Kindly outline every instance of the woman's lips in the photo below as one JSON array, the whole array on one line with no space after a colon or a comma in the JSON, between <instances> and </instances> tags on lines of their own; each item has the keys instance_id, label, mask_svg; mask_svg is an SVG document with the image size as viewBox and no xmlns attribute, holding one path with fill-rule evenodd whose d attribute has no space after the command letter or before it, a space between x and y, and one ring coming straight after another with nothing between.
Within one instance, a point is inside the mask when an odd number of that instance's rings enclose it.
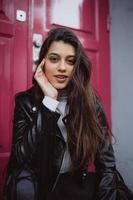
<instances>
[{"instance_id":1,"label":"woman's lips","mask_svg":"<svg viewBox=\"0 0 133 200\"><path fill-rule=\"evenodd\" d=\"M63 75L55 75L57 81L61 83L65 82L68 77L69 76Z\"/></svg>"}]
</instances>

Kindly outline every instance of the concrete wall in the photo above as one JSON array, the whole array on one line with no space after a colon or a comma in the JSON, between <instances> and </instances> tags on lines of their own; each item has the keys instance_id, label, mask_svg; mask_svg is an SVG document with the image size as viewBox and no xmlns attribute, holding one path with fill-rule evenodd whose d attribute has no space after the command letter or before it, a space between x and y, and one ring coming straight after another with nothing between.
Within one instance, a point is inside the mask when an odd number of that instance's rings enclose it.
<instances>
[{"instance_id":1,"label":"concrete wall","mask_svg":"<svg viewBox=\"0 0 133 200\"><path fill-rule=\"evenodd\" d=\"M121 173L129 187L133 190L133 0L110 0L111 29L110 35L111 45L111 73L112 95L112 115L113 133L116 139L116 142L114 146L117 163L117 167Z\"/></svg>"}]
</instances>

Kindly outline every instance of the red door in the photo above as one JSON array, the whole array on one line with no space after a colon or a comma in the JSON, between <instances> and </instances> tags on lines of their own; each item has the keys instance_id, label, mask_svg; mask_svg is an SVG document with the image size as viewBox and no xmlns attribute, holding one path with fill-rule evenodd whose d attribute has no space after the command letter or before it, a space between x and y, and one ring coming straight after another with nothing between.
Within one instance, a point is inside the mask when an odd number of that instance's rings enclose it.
<instances>
[{"instance_id":1,"label":"red door","mask_svg":"<svg viewBox=\"0 0 133 200\"><path fill-rule=\"evenodd\" d=\"M0 187L1 189L4 181L3 176L4 171L9 155L11 144L12 133L11 131L12 127L13 103L14 102L13 95L17 92L25 89L31 85L32 69L32 34L36 33L45 38L46 34L51 27L58 27L65 26L70 28L77 34L85 48L88 55L91 59L93 64L93 75L92 80L93 84L100 95L104 104L108 119L111 123L110 104L110 65L109 54L110 56L109 47L109 32L107 29L107 23L109 11L108 6L108 0L103 0L102 2L99 0L74 0L70 2L66 0L43 0L29 1L7 0L0 0Z\"/></svg>"},{"instance_id":2,"label":"red door","mask_svg":"<svg viewBox=\"0 0 133 200\"><path fill-rule=\"evenodd\" d=\"M4 179L3 177L6 165L9 155L11 144L12 132L11 134L12 124L13 102L14 94L18 91L26 89L28 84L28 78L27 73L29 69L28 66L30 60L28 56L30 52L27 47L32 44L28 42L28 34L30 33L30 29L28 29L28 23L30 23L30 19L27 20L29 9L27 1L7 0L1 0L0 3L0 199L2 199L1 194L2 187Z\"/></svg>"}]
</instances>

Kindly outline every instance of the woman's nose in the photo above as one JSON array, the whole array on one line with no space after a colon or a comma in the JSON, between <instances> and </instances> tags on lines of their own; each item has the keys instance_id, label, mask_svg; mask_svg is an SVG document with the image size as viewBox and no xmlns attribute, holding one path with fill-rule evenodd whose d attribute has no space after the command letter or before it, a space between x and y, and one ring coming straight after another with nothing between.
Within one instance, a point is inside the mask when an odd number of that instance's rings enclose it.
<instances>
[{"instance_id":1,"label":"woman's nose","mask_svg":"<svg viewBox=\"0 0 133 200\"><path fill-rule=\"evenodd\" d=\"M58 70L61 71L66 71L66 66L67 68L65 61L66 60L61 60L58 65Z\"/></svg>"}]
</instances>

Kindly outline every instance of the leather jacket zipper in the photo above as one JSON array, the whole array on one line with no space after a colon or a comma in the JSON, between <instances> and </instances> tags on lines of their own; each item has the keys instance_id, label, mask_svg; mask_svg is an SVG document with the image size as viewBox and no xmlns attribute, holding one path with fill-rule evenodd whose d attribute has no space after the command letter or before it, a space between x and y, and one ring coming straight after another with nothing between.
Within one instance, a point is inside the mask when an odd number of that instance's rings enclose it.
<instances>
[{"instance_id":1,"label":"leather jacket zipper","mask_svg":"<svg viewBox=\"0 0 133 200\"><path fill-rule=\"evenodd\" d=\"M57 176L55 181L51 190L51 192L53 192L56 186L60 176L60 174L62 163L64 156L66 145L65 143L65 149L64 147L63 155L61 161L60 169Z\"/></svg>"}]
</instances>

